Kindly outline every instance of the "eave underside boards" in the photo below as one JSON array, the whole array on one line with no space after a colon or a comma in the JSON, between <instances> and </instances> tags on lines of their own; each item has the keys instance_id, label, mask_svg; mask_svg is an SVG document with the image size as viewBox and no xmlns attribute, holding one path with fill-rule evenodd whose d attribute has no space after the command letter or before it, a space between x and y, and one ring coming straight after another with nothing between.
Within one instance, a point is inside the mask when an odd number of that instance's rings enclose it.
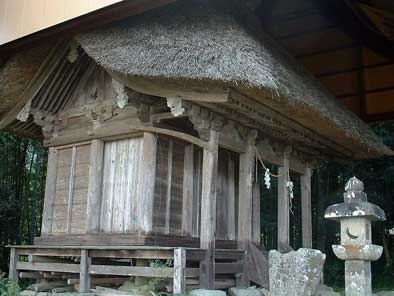
<instances>
[{"instance_id":1,"label":"eave underside boards","mask_svg":"<svg viewBox=\"0 0 394 296\"><path fill-rule=\"evenodd\" d=\"M259 130L264 136L291 146L310 156L313 159L346 159L352 155L351 151L340 145L335 143L294 121L274 110L249 98L238 92L233 90L230 95L227 103L206 103L200 102L196 103L201 106L211 110L246 127Z\"/></svg>"}]
</instances>

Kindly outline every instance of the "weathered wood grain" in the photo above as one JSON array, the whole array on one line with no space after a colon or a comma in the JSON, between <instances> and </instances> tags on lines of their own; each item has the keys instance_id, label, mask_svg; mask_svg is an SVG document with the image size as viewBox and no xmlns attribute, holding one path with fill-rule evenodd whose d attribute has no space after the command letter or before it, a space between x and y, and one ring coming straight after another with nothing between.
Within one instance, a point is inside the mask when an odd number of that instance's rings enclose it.
<instances>
[{"instance_id":1,"label":"weathered wood grain","mask_svg":"<svg viewBox=\"0 0 394 296\"><path fill-rule=\"evenodd\" d=\"M235 166L234 161L231 157L228 162L228 195L227 200L228 198L227 207L227 239L231 240L235 240L236 238L236 223L235 200L236 200L235 193Z\"/></svg>"},{"instance_id":2,"label":"weathered wood grain","mask_svg":"<svg viewBox=\"0 0 394 296\"><path fill-rule=\"evenodd\" d=\"M209 141L211 150L204 149L203 160L202 187L201 214L201 222L200 247L207 250L205 260L200 265L201 269L200 280L202 288L210 289L214 289L215 271L215 260L214 256L215 242L216 216L216 204L217 182L218 158L218 154L219 132L210 129Z\"/></svg>"},{"instance_id":3,"label":"weathered wood grain","mask_svg":"<svg viewBox=\"0 0 394 296\"><path fill-rule=\"evenodd\" d=\"M186 289L186 250L183 248L178 248L174 250L174 265L173 286L173 292L174 294L178 294L185 293Z\"/></svg>"},{"instance_id":4,"label":"weathered wood grain","mask_svg":"<svg viewBox=\"0 0 394 296\"><path fill-rule=\"evenodd\" d=\"M54 205L56 200L55 197L56 189L57 169L58 155L58 151L54 148L49 148L48 155L47 175L45 191L44 204L43 210L42 223L41 234L45 236L50 234L52 230L53 212Z\"/></svg>"},{"instance_id":5,"label":"weathered wood grain","mask_svg":"<svg viewBox=\"0 0 394 296\"><path fill-rule=\"evenodd\" d=\"M165 234L169 234L170 232L170 222L171 208L172 190L171 192L172 187L173 167L174 142L170 141L169 144L168 148L167 165L167 181L166 179L167 185L166 197L165 218Z\"/></svg>"},{"instance_id":6,"label":"weathered wood grain","mask_svg":"<svg viewBox=\"0 0 394 296\"><path fill-rule=\"evenodd\" d=\"M198 209L194 209L193 204L193 188L194 158L194 146L191 144L184 147L184 157L183 180L183 187L182 218L182 232L187 235L191 236L193 232L193 212Z\"/></svg>"},{"instance_id":7,"label":"weathered wood grain","mask_svg":"<svg viewBox=\"0 0 394 296\"><path fill-rule=\"evenodd\" d=\"M261 216L260 218L261 209L260 202L261 198L260 189L260 185L258 182L254 182L253 185L252 192L253 190L252 196L253 194L252 200L253 198L252 204L253 202L252 209L252 241L258 245L260 245L261 239Z\"/></svg>"},{"instance_id":8,"label":"weathered wood grain","mask_svg":"<svg viewBox=\"0 0 394 296\"><path fill-rule=\"evenodd\" d=\"M242 250L246 250L248 242L252 239L252 201L253 197L252 191L253 173L255 152L254 149L254 141L250 138L245 144L245 152L240 155L239 180L239 191L238 214L238 247ZM243 272L237 284L238 286L247 287L249 286L249 282L246 276L246 272L247 268L245 259L243 262Z\"/></svg>"},{"instance_id":9,"label":"weathered wood grain","mask_svg":"<svg viewBox=\"0 0 394 296\"><path fill-rule=\"evenodd\" d=\"M312 170L308 166L305 170L304 175L301 176L301 196L302 218L302 239L304 248L312 248L312 221L311 198L311 182Z\"/></svg>"},{"instance_id":10,"label":"weathered wood grain","mask_svg":"<svg viewBox=\"0 0 394 296\"><path fill-rule=\"evenodd\" d=\"M10 256L9 275L9 279L18 282L19 277L18 264L19 258L19 254L17 253L15 248L11 248L10 252Z\"/></svg>"},{"instance_id":11,"label":"weathered wood grain","mask_svg":"<svg viewBox=\"0 0 394 296\"><path fill-rule=\"evenodd\" d=\"M143 141L142 158L141 163L139 167L138 194L138 229L144 232L148 232L152 230L153 222L153 209L156 169L157 143L157 139L155 134L147 132L145 132L143 137Z\"/></svg>"},{"instance_id":12,"label":"weathered wood grain","mask_svg":"<svg viewBox=\"0 0 394 296\"><path fill-rule=\"evenodd\" d=\"M289 213L290 209L289 200L288 187L287 187L289 168L289 159L285 156L283 160L283 166L278 168L278 173L280 177L278 179L278 251L285 252L289 250L290 244L290 221Z\"/></svg>"},{"instance_id":13,"label":"weathered wood grain","mask_svg":"<svg viewBox=\"0 0 394 296\"><path fill-rule=\"evenodd\" d=\"M80 281L79 292L82 293L86 293L90 292L90 280L89 268L90 264L89 251L84 249L85 250L81 250L80 265Z\"/></svg>"},{"instance_id":14,"label":"weathered wood grain","mask_svg":"<svg viewBox=\"0 0 394 296\"><path fill-rule=\"evenodd\" d=\"M87 208L87 219L86 217L87 231L89 233L95 233L99 232L100 228L100 213L101 207L102 185L103 174L104 156L104 142L100 140L95 139L91 141L90 152L90 161L89 176ZM74 191L74 200L75 202L79 201L78 194Z\"/></svg>"}]
</instances>

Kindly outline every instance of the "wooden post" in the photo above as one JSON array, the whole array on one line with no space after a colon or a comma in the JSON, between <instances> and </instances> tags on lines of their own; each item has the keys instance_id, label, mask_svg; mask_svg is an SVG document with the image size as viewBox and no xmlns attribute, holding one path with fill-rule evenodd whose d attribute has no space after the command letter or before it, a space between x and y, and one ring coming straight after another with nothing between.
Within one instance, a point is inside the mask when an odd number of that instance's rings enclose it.
<instances>
[{"instance_id":1,"label":"wooden post","mask_svg":"<svg viewBox=\"0 0 394 296\"><path fill-rule=\"evenodd\" d=\"M186 252L184 248L178 248L174 250L174 270L173 289L173 293L176 294L180 294L185 292L186 290Z\"/></svg>"},{"instance_id":2,"label":"wooden post","mask_svg":"<svg viewBox=\"0 0 394 296\"><path fill-rule=\"evenodd\" d=\"M235 199L235 167L234 160L230 157L228 164L228 191L227 202L228 200L227 207L227 238L230 240L235 240L236 238L236 226Z\"/></svg>"},{"instance_id":3,"label":"wooden post","mask_svg":"<svg viewBox=\"0 0 394 296\"><path fill-rule=\"evenodd\" d=\"M153 221L153 207L155 186L156 166L157 139L155 134L147 132L144 132L143 141L142 160L140 166L139 172L138 189L138 200L137 223L139 226L139 230L145 233L149 233L152 229Z\"/></svg>"},{"instance_id":4,"label":"wooden post","mask_svg":"<svg viewBox=\"0 0 394 296\"><path fill-rule=\"evenodd\" d=\"M53 215L54 205L54 201L56 188L57 170L57 166L58 152L56 148L50 147L48 154L48 159L47 172L44 203L42 220L41 235L44 236L51 234L52 228Z\"/></svg>"},{"instance_id":5,"label":"wooden post","mask_svg":"<svg viewBox=\"0 0 394 296\"><path fill-rule=\"evenodd\" d=\"M210 130L209 133L210 151L204 148L203 161L202 192L201 211L201 223L200 246L201 248L206 250L206 254L205 259L201 262L200 283L201 287L207 289L214 289L215 269L215 261L214 257L215 251L216 206L217 175L218 163L218 151L219 133L214 130Z\"/></svg>"},{"instance_id":6,"label":"wooden post","mask_svg":"<svg viewBox=\"0 0 394 296\"><path fill-rule=\"evenodd\" d=\"M90 277L89 270L90 260L88 252L88 250L84 249L82 251L81 249L80 268L80 283L79 292L82 293L86 293L90 292Z\"/></svg>"},{"instance_id":7,"label":"wooden post","mask_svg":"<svg viewBox=\"0 0 394 296\"><path fill-rule=\"evenodd\" d=\"M95 139L91 141L90 156L89 182L88 189L87 214L87 233L98 233L100 229L101 198L102 194L102 184L103 170L104 148L104 141Z\"/></svg>"},{"instance_id":8,"label":"wooden post","mask_svg":"<svg viewBox=\"0 0 394 296\"><path fill-rule=\"evenodd\" d=\"M192 235L193 231L193 194L194 160L194 147L192 144L185 146L183 177L183 192L182 215L182 233L185 235Z\"/></svg>"},{"instance_id":9,"label":"wooden post","mask_svg":"<svg viewBox=\"0 0 394 296\"><path fill-rule=\"evenodd\" d=\"M255 153L254 149L255 141L257 135L256 131L251 131L247 140L245 152L240 154L239 175L239 191L238 214L238 248L246 251L249 243L252 239L252 206L253 194L252 189L254 161ZM244 266L242 275L238 279L237 286L242 287L248 287L250 283L247 276L247 263L245 259L243 261L243 266Z\"/></svg>"},{"instance_id":10,"label":"wooden post","mask_svg":"<svg viewBox=\"0 0 394 296\"><path fill-rule=\"evenodd\" d=\"M287 185L289 172L289 152L285 152L283 160L283 166L278 168L278 176L279 174L278 183L278 252L285 252L289 251L290 247L290 224L289 226L290 215L289 217L290 207L288 189Z\"/></svg>"},{"instance_id":11,"label":"wooden post","mask_svg":"<svg viewBox=\"0 0 394 296\"><path fill-rule=\"evenodd\" d=\"M166 200L165 221L165 234L169 235L170 231L171 208L172 191L171 193L172 187L173 163L173 156L174 152L173 143L171 140L169 143L168 149L167 166L167 185Z\"/></svg>"},{"instance_id":12,"label":"wooden post","mask_svg":"<svg viewBox=\"0 0 394 296\"><path fill-rule=\"evenodd\" d=\"M19 277L19 273L16 267L19 260L19 254L18 256L15 248L11 248L10 252L10 256L9 275L9 279L14 281L18 282Z\"/></svg>"},{"instance_id":13,"label":"wooden post","mask_svg":"<svg viewBox=\"0 0 394 296\"><path fill-rule=\"evenodd\" d=\"M256 180L253 184L253 204L252 209L253 207L252 214L252 241L260 246L261 242L261 223L260 219L261 219L260 215L261 211L260 204L260 197L261 199L260 192L260 185Z\"/></svg>"},{"instance_id":14,"label":"wooden post","mask_svg":"<svg viewBox=\"0 0 394 296\"><path fill-rule=\"evenodd\" d=\"M302 217L302 232L303 248L312 248L312 224L311 201L311 182L312 170L310 167L306 167L305 172L303 176L301 176L301 195Z\"/></svg>"}]
</instances>

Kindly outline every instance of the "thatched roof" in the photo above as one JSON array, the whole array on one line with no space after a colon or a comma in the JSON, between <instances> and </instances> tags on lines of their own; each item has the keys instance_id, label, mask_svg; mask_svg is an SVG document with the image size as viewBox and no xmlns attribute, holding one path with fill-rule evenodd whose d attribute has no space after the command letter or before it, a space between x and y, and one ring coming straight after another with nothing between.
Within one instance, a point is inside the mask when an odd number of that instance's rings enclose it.
<instances>
[{"instance_id":1,"label":"thatched roof","mask_svg":"<svg viewBox=\"0 0 394 296\"><path fill-rule=\"evenodd\" d=\"M354 158L363 158L392 153L371 130L368 126L352 113L348 111L311 75L306 71L268 36L262 32L253 32L242 22L234 9L213 5L212 1L190 0L177 3L126 20L115 25L77 36L78 41L86 52L97 62L108 70L128 76L154 80L164 79L168 81L205 81L219 83L237 89L258 101L274 109L323 136L342 145L354 153Z\"/></svg>"},{"instance_id":2,"label":"thatched roof","mask_svg":"<svg viewBox=\"0 0 394 296\"><path fill-rule=\"evenodd\" d=\"M0 60L0 116L14 106L18 101L22 99L21 96L27 86L36 73L49 52L49 44L42 44L42 45L19 52L9 57L8 59Z\"/></svg>"}]
</instances>

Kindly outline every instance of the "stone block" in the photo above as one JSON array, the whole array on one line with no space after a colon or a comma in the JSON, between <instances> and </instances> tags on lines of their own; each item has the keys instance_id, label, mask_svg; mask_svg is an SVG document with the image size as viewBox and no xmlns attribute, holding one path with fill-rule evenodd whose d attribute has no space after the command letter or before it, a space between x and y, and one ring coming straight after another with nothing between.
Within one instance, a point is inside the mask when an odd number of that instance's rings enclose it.
<instances>
[{"instance_id":1,"label":"stone block","mask_svg":"<svg viewBox=\"0 0 394 296\"><path fill-rule=\"evenodd\" d=\"M226 292L225 292L221 290L214 290L200 289L196 289L189 292L189 294L191 296L226 296Z\"/></svg>"},{"instance_id":2,"label":"stone block","mask_svg":"<svg viewBox=\"0 0 394 296\"><path fill-rule=\"evenodd\" d=\"M282 254L274 250L270 251L269 256L269 269L270 291L273 296L310 296L314 295L319 284L325 259L325 254L317 250L301 248L301 249L284 254Z\"/></svg>"},{"instance_id":3,"label":"stone block","mask_svg":"<svg viewBox=\"0 0 394 296\"><path fill-rule=\"evenodd\" d=\"M263 296L261 290L260 290L255 287L243 288L239 288L233 287L228 290L228 295L231 296Z\"/></svg>"}]
</instances>

